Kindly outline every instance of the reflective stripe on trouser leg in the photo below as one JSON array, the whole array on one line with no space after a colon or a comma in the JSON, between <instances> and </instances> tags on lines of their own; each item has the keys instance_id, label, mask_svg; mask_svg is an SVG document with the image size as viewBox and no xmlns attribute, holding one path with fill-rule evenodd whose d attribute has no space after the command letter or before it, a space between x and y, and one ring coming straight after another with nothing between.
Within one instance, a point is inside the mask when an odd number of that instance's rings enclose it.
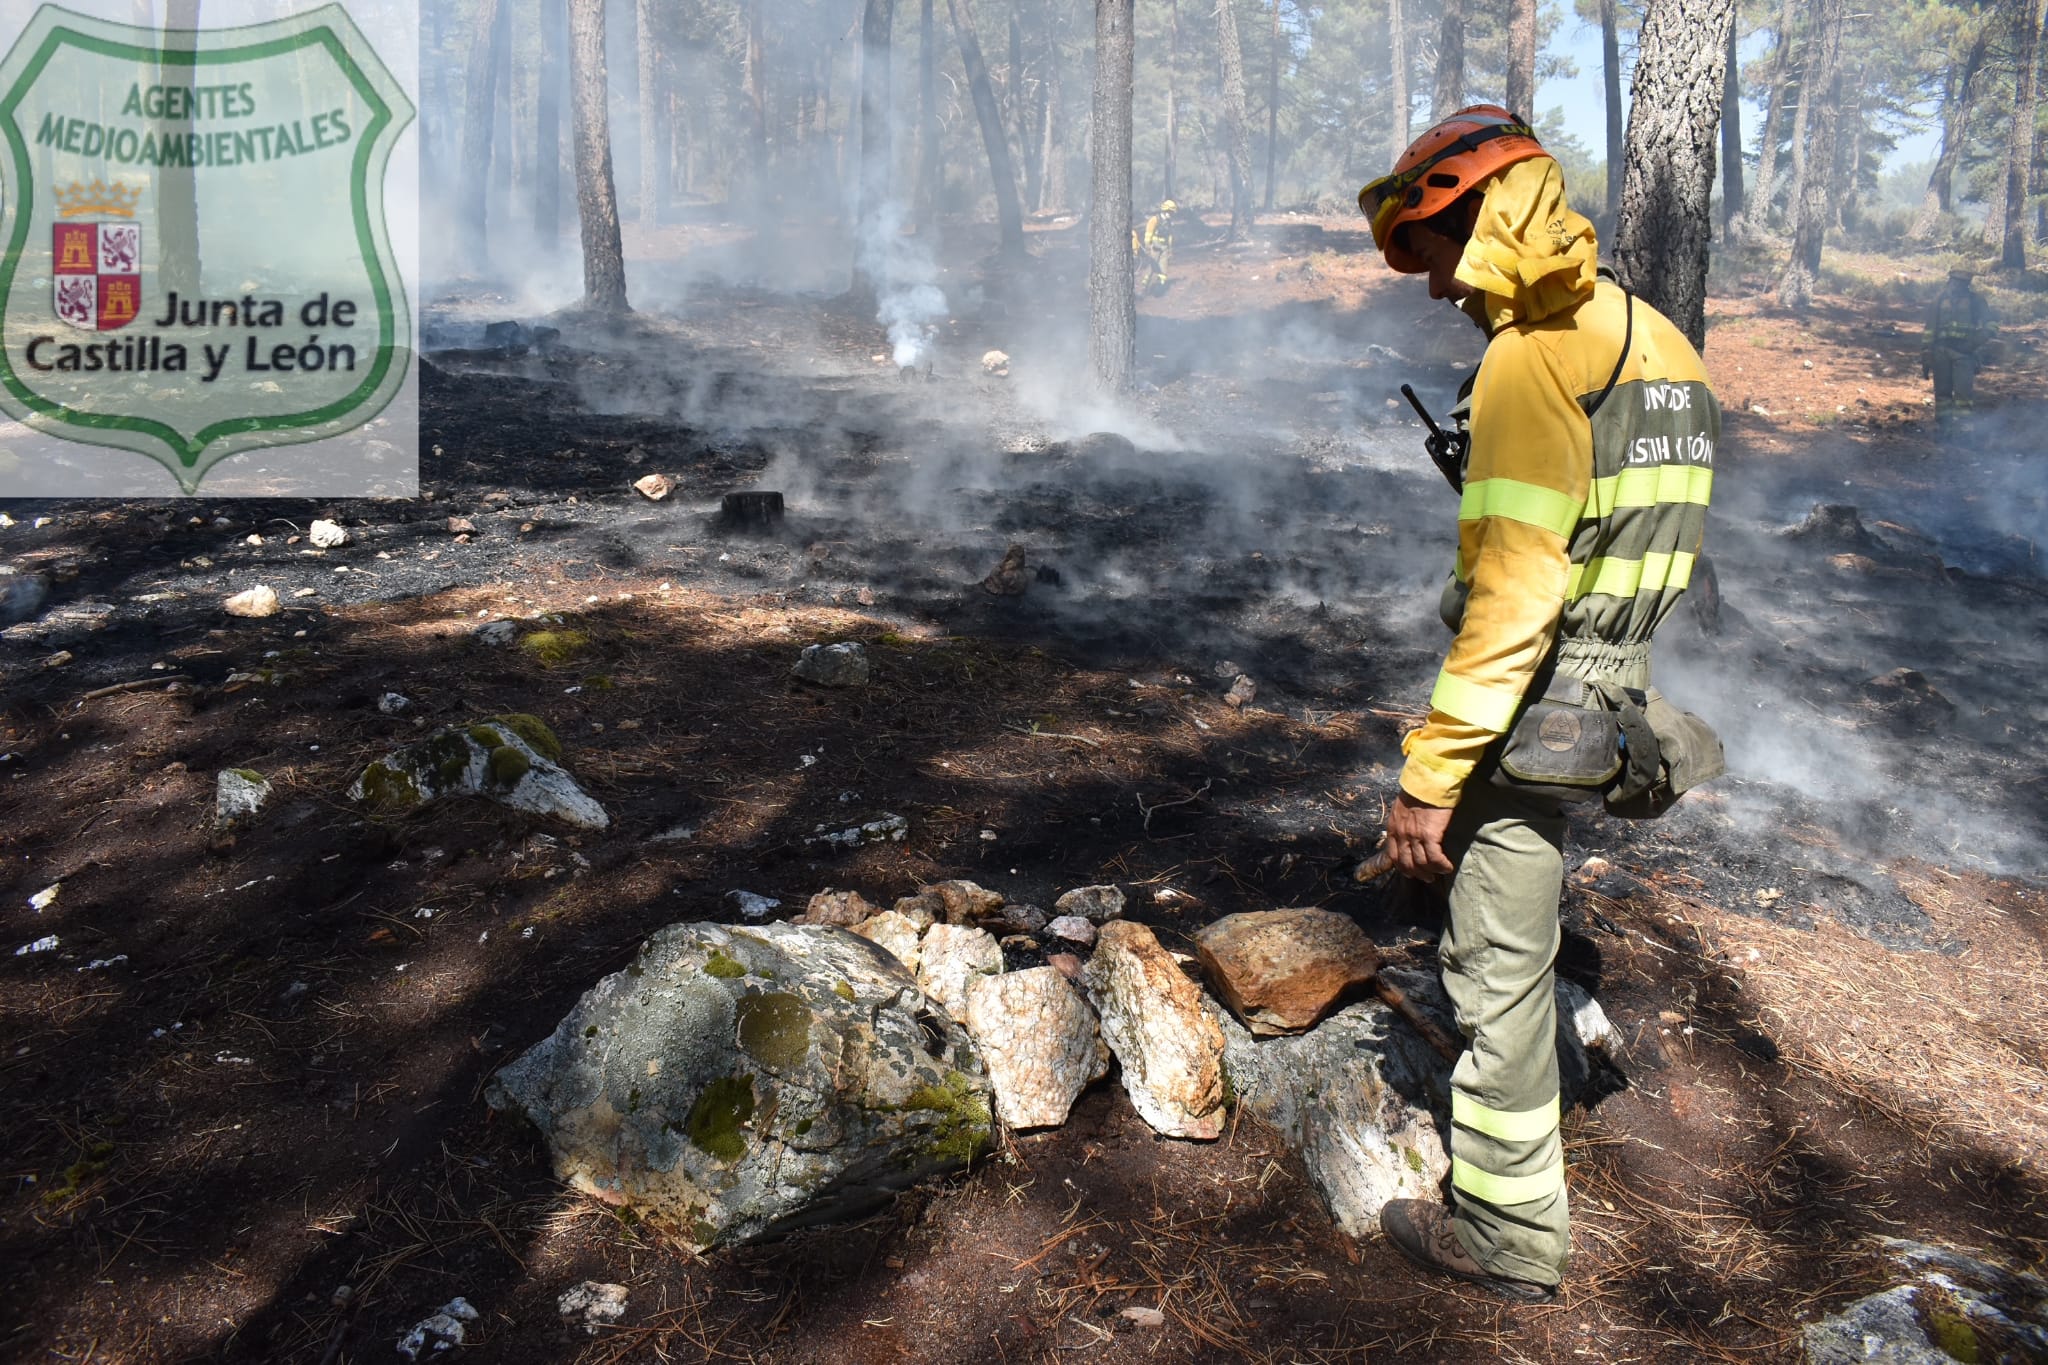
<instances>
[{"instance_id":1,"label":"reflective stripe on trouser leg","mask_svg":"<svg viewBox=\"0 0 2048 1365\"><path fill-rule=\"evenodd\" d=\"M1468 1251L1493 1273L1550 1284L1561 1280L1569 1248L1568 1209L1557 1120L1559 1092L1553 966L1559 942L1558 901L1562 883L1562 814L1554 802L1530 801L1481 781L1468 784L1452 824L1448 850L1458 865L1450 893L1450 912L1440 951L1444 980L1469 1046L1453 1071L1452 1185L1456 1194L1455 1228Z\"/></svg>"}]
</instances>

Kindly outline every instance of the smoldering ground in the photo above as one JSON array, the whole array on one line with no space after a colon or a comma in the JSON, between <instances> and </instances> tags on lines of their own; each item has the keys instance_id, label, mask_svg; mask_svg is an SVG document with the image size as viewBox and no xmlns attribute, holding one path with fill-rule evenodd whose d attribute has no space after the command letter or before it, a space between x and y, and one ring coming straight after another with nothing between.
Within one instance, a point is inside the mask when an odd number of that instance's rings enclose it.
<instances>
[{"instance_id":1,"label":"smoldering ground","mask_svg":"<svg viewBox=\"0 0 2048 1365\"><path fill-rule=\"evenodd\" d=\"M318 952L319 970L283 964L361 1028L381 1027L392 986L435 979L446 1003L405 995L448 1060L400 1126L326 1076L380 1078L374 1048L421 1058L414 1034L351 1035L344 1058L307 1064L314 1126L332 1121L347 1170L409 1133L400 1164L447 1144L489 1198L557 1196L529 1138L495 1130L474 1141L472 1084L663 922L727 915L734 885L796 901L834 878L887 889L942 868L1039 901L1085 876L1176 886L1200 898L1180 927L1228 909L1319 901L1356 911L1392 944L1427 936L1427 912L1358 895L1345 881L1395 782L1400 724L1423 712L1447 636L1434 611L1454 540L1454 498L1419 453L1420 428L1388 399L1408 380L1440 407L1459 377L1414 342L1451 318L1406 293L1351 307L1261 309L1258 323L1146 310L1143 381L1115 440L1089 440L1017 392L1021 381L1059 392L1062 353L1021 330L1024 311L998 284L952 292L930 370L899 373L875 313L819 297L702 282L676 314L648 311L615 327L533 313L562 336L494 350L478 343L509 308L477 291L425 320L464 351L434 356L424 380L428 500L9 506L8 555L76 562L56 605L110 604L109 622L71 641L72 664L42 667L56 641L0 645L24 791L108 745L147 792L232 762L291 764L296 824L255 832L224 855L196 850L157 917L106 913L96 843L39 842L20 865L23 897L73 873L49 927L93 956L169 963L100 1034L30 1039L55 1093L80 1049L169 1026L239 932L230 960ZM1904 516L1948 496L1949 458L1878 464L1852 433L1789 457L1764 456L1732 420L1709 541L1725 602L1723 632L1706 634L1683 606L1660 638L1660 681L1729 737L1735 773L1654 825L1576 818L1570 853L1602 852L1618 871L1567 897L1568 965L1654 1040L1666 1001L1626 994L1668 955L1631 879L1673 888L1818 945L1839 925L1938 965L1955 940L1892 875L1918 859L1963 873L2001 848L1954 838L1981 815L2032 841L2041 715L2023 689L2043 623L2033 578L1947 570L1971 535L1970 504L1916 539ZM576 866L559 847L545 878L520 829L470 809L381 830L334 800L345 759L411 727L373 705L385 686L414 691L433 716L518 704L573 729L574 764L603 781L615 833L584 846L586 907L561 910ZM247 1281L289 1285L271 1308L238 1302L177 1329L197 1349L237 1314L249 1359L298 1331L317 1349L332 1324L294 1307L385 1248L375 1215ZM241 1018L326 1050L330 1012L279 1023L264 1013L290 980L237 975L192 1057L157 1039L138 1066L245 1056L298 1077ZM475 1267L497 1254L460 1240L432 1272L400 1263L357 1318L388 1341L459 1282L508 1305L533 1296ZM566 672L525 666L466 640L479 612L562 612L614 653ZM814 824L915 788L913 866L826 862L802 848ZM797 639L826 629L867 637L883 677L873 696L819 698L785 682ZM78 692L134 680L167 659L204 691L131 756L127 694L78 706ZM261 576L293 607L271 648L217 614L218 597ZM1956 706L1941 724L1870 698L1862 684L1900 664L1917 666ZM1867 538L1792 536L1810 493L1853 478ZM765 486L789 494L780 531L746 535L717 521L723 493ZM359 543L325 558L278 544L312 513L338 515ZM219 1198L226 1224L184 1218L173 1251L224 1242L249 1222L239 1196ZM656 1273L674 1283L744 1283L752 1254ZM1033 570L1023 594L998 597L980 584L1015 543ZM1032 730L1147 737L1143 764ZM267 857L290 894L250 909L239 868ZM180 1092L179 1120L231 1124L234 1103ZM93 822L95 842L152 817L195 845L184 811ZM50 1128L27 1160L51 1169L76 1159ZM1248 716L1218 704L1240 672L1259 684ZM984 777L926 779L1010 743ZM153 1151L154 1110L119 1133L125 1151ZM942 279L981 277L973 250L937 257ZM656 504L628 484L658 470L681 486ZM1674 1136L1645 1110L1623 1120L1660 1145ZM311 676L275 686L231 679L268 667ZM1662 1094L1694 1075L1677 1062L1642 1088ZM1013 353L1008 381L981 370L989 346ZM324 889L339 853L359 900ZM693 591L688 610L656 605L664 581ZM1305 1193L1272 1214L1317 1226ZM399 1173L391 1200L421 1198L415 1176ZM654 843L678 824L700 831L693 843ZM2000 763L2015 796L1982 784ZM1209 1158L1174 1150L1177 1174Z\"/></svg>"}]
</instances>

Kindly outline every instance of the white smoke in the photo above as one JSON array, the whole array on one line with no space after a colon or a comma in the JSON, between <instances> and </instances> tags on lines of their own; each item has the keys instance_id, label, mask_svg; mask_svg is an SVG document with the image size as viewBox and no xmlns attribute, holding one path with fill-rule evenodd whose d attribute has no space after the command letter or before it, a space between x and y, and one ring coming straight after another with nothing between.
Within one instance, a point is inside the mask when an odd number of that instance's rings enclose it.
<instances>
[{"instance_id":1,"label":"white smoke","mask_svg":"<svg viewBox=\"0 0 2048 1365\"><path fill-rule=\"evenodd\" d=\"M939 271L926 238L903 234L905 210L901 203L890 199L862 226L856 249L857 266L871 282L877 298L877 319L884 327L898 368L915 367L927 358L937 323L947 317L948 300L936 282Z\"/></svg>"}]
</instances>

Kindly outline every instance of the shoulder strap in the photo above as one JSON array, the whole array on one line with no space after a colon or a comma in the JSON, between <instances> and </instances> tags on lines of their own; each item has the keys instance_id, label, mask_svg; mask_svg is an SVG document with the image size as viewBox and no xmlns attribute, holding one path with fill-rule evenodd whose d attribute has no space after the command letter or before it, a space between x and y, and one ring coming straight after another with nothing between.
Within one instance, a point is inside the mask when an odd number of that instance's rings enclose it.
<instances>
[{"instance_id":1,"label":"shoulder strap","mask_svg":"<svg viewBox=\"0 0 2048 1365\"><path fill-rule=\"evenodd\" d=\"M1633 292L1623 286L1625 305L1625 333L1623 346L1608 380L1600 392L1585 409L1589 421L1604 404L1618 382L1632 348L1633 308Z\"/></svg>"}]
</instances>

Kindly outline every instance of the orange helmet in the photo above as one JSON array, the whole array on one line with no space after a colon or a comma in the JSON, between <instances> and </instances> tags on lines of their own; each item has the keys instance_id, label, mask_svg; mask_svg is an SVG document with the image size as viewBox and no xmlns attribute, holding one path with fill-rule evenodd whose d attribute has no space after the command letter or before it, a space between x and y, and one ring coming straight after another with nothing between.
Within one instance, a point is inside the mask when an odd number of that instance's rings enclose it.
<instances>
[{"instance_id":1,"label":"orange helmet","mask_svg":"<svg viewBox=\"0 0 2048 1365\"><path fill-rule=\"evenodd\" d=\"M1425 273L1425 262L1394 243L1400 225L1430 218L1510 164L1547 154L1529 125L1504 108L1496 105L1476 105L1458 111L1417 137L1400 157L1393 172L1368 184L1359 193L1357 202L1370 223L1373 237L1391 268L1401 273Z\"/></svg>"}]
</instances>

